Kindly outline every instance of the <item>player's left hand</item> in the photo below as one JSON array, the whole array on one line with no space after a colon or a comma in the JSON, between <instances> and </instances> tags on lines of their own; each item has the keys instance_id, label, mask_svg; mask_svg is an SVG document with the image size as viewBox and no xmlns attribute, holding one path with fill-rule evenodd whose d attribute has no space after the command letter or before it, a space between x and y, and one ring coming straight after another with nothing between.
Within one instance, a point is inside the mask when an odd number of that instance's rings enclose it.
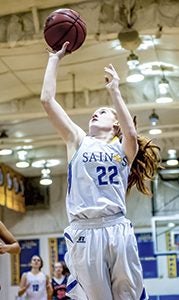
<instances>
[{"instance_id":1,"label":"player's left hand","mask_svg":"<svg viewBox=\"0 0 179 300\"><path fill-rule=\"evenodd\" d=\"M49 57L57 57L60 61L65 55L70 54L67 50L67 48L70 43L67 41L62 45L62 48L58 51L49 51L48 49L49 55Z\"/></svg>"},{"instance_id":2,"label":"player's left hand","mask_svg":"<svg viewBox=\"0 0 179 300\"><path fill-rule=\"evenodd\" d=\"M115 69L112 64L109 64L109 66L104 68L105 74L105 76L106 88L110 90L110 89L117 88L118 88L120 79Z\"/></svg>"}]
</instances>

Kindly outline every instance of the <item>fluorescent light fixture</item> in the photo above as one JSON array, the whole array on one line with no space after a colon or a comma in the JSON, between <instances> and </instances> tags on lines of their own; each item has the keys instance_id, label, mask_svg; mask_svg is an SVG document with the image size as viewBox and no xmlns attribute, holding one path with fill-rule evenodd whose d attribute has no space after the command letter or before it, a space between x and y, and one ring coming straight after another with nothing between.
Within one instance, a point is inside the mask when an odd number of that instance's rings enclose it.
<instances>
[{"instance_id":1,"label":"fluorescent light fixture","mask_svg":"<svg viewBox=\"0 0 179 300\"><path fill-rule=\"evenodd\" d=\"M3 148L5 149L0 149L0 156L2 156L11 155L13 152L13 150L9 148Z\"/></svg>"}]
</instances>

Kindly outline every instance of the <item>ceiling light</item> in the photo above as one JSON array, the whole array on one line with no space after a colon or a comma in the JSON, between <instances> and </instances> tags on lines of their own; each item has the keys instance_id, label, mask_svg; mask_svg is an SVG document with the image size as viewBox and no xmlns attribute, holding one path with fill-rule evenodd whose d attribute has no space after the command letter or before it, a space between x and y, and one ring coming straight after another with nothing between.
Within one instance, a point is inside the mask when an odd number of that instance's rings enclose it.
<instances>
[{"instance_id":1,"label":"ceiling light","mask_svg":"<svg viewBox=\"0 0 179 300\"><path fill-rule=\"evenodd\" d=\"M154 108L153 111L151 115L150 114L149 119L150 121L152 126L154 126L158 123L159 117L155 112Z\"/></svg>"},{"instance_id":2,"label":"ceiling light","mask_svg":"<svg viewBox=\"0 0 179 300\"><path fill-rule=\"evenodd\" d=\"M169 91L169 82L165 77L165 75L163 75L163 76L159 82L158 86L159 92L158 90L158 95L156 99L156 102L159 103L169 103L173 102L173 99Z\"/></svg>"},{"instance_id":3,"label":"ceiling light","mask_svg":"<svg viewBox=\"0 0 179 300\"><path fill-rule=\"evenodd\" d=\"M160 94L166 95L165 94L167 93L169 86L169 81L163 76L161 80L159 82L159 88Z\"/></svg>"},{"instance_id":4,"label":"ceiling light","mask_svg":"<svg viewBox=\"0 0 179 300\"><path fill-rule=\"evenodd\" d=\"M42 177L40 180L40 184L43 185L51 185L52 183L52 179L51 178L47 178L47 175L46 177Z\"/></svg>"},{"instance_id":5,"label":"ceiling light","mask_svg":"<svg viewBox=\"0 0 179 300\"><path fill-rule=\"evenodd\" d=\"M44 167L41 171L41 175L40 184L43 185L51 185L52 183L52 179L50 175L51 172L50 169L45 167L45 169Z\"/></svg>"},{"instance_id":6,"label":"ceiling light","mask_svg":"<svg viewBox=\"0 0 179 300\"><path fill-rule=\"evenodd\" d=\"M176 156L176 150L174 149L170 149L166 152L168 152L168 156L171 158L175 158Z\"/></svg>"},{"instance_id":7,"label":"ceiling light","mask_svg":"<svg viewBox=\"0 0 179 300\"><path fill-rule=\"evenodd\" d=\"M177 163L179 163L177 158L176 151L175 149L169 149L168 152L168 160L166 162L167 165L170 166L175 166L179 164Z\"/></svg>"},{"instance_id":8,"label":"ceiling light","mask_svg":"<svg viewBox=\"0 0 179 300\"><path fill-rule=\"evenodd\" d=\"M167 226L170 228L171 228L175 227L175 223L171 222L169 222Z\"/></svg>"},{"instance_id":9,"label":"ceiling light","mask_svg":"<svg viewBox=\"0 0 179 300\"><path fill-rule=\"evenodd\" d=\"M161 129L155 127L157 125L157 124L159 120L159 116L156 114L154 108L152 112L152 113L149 117L150 122L152 126L153 126L156 128L152 128L149 130L149 134L152 135L157 135L162 133L162 130Z\"/></svg>"},{"instance_id":10,"label":"ceiling light","mask_svg":"<svg viewBox=\"0 0 179 300\"><path fill-rule=\"evenodd\" d=\"M0 156L2 156L11 155L13 152L13 150L9 148L3 148L5 149L0 149Z\"/></svg>"},{"instance_id":11,"label":"ceiling light","mask_svg":"<svg viewBox=\"0 0 179 300\"><path fill-rule=\"evenodd\" d=\"M29 167L30 163L27 161L19 161L16 163L16 167L19 168L25 168Z\"/></svg>"},{"instance_id":12,"label":"ceiling light","mask_svg":"<svg viewBox=\"0 0 179 300\"><path fill-rule=\"evenodd\" d=\"M126 82L134 83L142 81L144 79L144 75L142 74L138 68L133 68L135 69L129 69L126 80L128 81Z\"/></svg>"},{"instance_id":13,"label":"ceiling light","mask_svg":"<svg viewBox=\"0 0 179 300\"><path fill-rule=\"evenodd\" d=\"M158 128L154 128L149 130L149 134L153 135L157 135L162 133L162 130Z\"/></svg>"},{"instance_id":14,"label":"ceiling light","mask_svg":"<svg viewBox=\"0 0 179 300\"><path fill-rule=\"evenodd\" d=\"M37 168L43 168L45 165L47 168L55 166L59 164L60 164L60 160L56 159L49 159L45 160L39 160L32 162L31 166Z\"/></svg>"},{"instance_id":15,"label":"ceiling light","mask_svg":"<svg viewBox=\"0 0 179 300\"><path fill-rule=\"evenodd\" d=\"M178 165L178 160L176 159L168 159L166 162L167 165L170 166L174 166Z\"/></svg>"},{"instance_id":16,"label":"ceiling light","mask_svg":"<svg viewBox=\"0 0 179 300\"><path fill-rule=\"evenodd\" d=\"M130 69L134 69L135 68L139 65L139 61L138 57L135 53L131 52L131 53L127 58L127 63Z\"/></svg>"},{"instance_id":17,"label":"ceiling light","mask_svg":"<svg viewBox=\"0 0 179 300\"><path fill-rule=\"evenodd\" d=\"M30 164L28 160L27 161L27 156L28 152L24 150L20 150L17 152L18 158L18 162L16 163L16 167L19 168L25 168L29 167Z\"/></svg>"},{"instance_id":18,"label":"ceiling light","mask_svg":"<svg viewBox=\"0 0 179 300\"><path fill-rule=\"evenodd\" d=\"M45 168L41 170L41 173L44 175L49 175L51 172L49 168Z\"/></svg>"},{"instance_id":19,"label":"ceiling light","mask_svg":"<svg viewBox=\"0 0 179 300\"><path fill-rule=\"evenodd\" d=\"M129 69L126 80L128 81L126 82L133 82L133 83L142 81L144 78L144 76L140 71L138 67L139 65L139 61L138 57L135 53L131 51L130 55L127 58L127 63L129 67Z\"/></svg>"},{"instance_id":20,"label":"ceiling light","mask_svg":"<svg viewBox=\"0 0 179 300\"><path fill-rule=\"evenodd\" d=\"M34 147L31 145L24 145L22 149L26 150L30 150Z\"/></svg>"},{"instance_id":21,"label":"ceiling light","mask_svg":"<svg viewBox=\"0 0 179 300\"><path fill-rule=\"evenodd\" d=\"M26 143L30 143L34 140L30 139L24 139L24 142Z\"/></svg>"},{"instance_id":22,"label":"ceiling light","mask_svg":"<svg viewBox=\"0 0 179 300\"><path fill-rule=\"evenodd\" d=\"M164 95L160 95L156 98L156 102L159 103L163 104L168 103L169 103L173 102L173 98L171 96L169 92L168 93Z\"/></svg>"},{"instance_id":23,"label":"ceiling light","mask_svg":"<svg viewBox=\"0 0 179 300\"><path fill-rule=\"evenodd\" d=\"M25 160L27 157L27 151L23 150L19 150L17 153L19 160Z\"/></svg>"}]
</instances>

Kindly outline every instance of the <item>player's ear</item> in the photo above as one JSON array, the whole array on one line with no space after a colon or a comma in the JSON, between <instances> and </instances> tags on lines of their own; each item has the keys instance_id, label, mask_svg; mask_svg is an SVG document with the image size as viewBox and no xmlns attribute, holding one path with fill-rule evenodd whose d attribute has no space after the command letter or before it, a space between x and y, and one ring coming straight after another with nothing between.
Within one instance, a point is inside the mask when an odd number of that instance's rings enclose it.
<instances>
[{"instance_id":1,"label":"player's ear","mask_svg":"<svg viewBox=\"0 0 179 300\"><path fill-rule=\"evenodd\" d=\"M136 130L137 128L137 117L135 116L133 117L133 121L135 128Z\"/></svg>"},{"instance_id":2,"label":"player's ear","mask_svg":"<svg viewBox=\"0 0 179 300\"><path fill-rule=\"evenodd\" d=\"M115 123L113 125L115 136L116 136L120 137L122 134L119 122L117 121L115 121Z\"/></svg>"}]
</instances>

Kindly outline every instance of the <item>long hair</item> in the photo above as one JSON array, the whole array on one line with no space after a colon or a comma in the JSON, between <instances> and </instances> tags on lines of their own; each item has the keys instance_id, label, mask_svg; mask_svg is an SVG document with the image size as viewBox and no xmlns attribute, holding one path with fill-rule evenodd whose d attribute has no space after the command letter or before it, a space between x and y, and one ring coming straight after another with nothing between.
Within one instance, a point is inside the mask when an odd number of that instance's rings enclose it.
<instances>
[{"instance_id":1,"label":"long hair","mask_svg":"<svg viewBox=\"0 0 179 300\"><path fill-rule=\"evenodd\" d=\"M160 165L161 160L160 155L160 148L149 139L147 137L141 136L137 136L137 140L139 148L136 156L132 164L131 169L129 176L128 181L127 193L129 193L132 187L135 186L141 192L146 195L151 195L151 191L149 189L147 185L148 182L154 178L158 170L162 168L161 163ZM116 134L119 138L120 142L122 141L122 132L121 132L119 123L115 125L115 128ZM136 116L132 119L136 128L137 127Z\"/></svg>"},{"instance_id":2,"label":"long hair","mask_svg":"<svg viewBox=\"0 0 179 300\"><path fill-rule=\"evenodd\" d=\"M159 168L161 168L160 161L161 163L160 154L160 148L149 139L143 136L138 136L137 139L139 147L139 149L131 167L131 171L128 180L128 185L127 192L130 192L131 189L134 185L141 192L146 195L151 195L151 192L148 187L147 184L148 181L153 179L155 176Z\"/></svg>"}]
</instances>

